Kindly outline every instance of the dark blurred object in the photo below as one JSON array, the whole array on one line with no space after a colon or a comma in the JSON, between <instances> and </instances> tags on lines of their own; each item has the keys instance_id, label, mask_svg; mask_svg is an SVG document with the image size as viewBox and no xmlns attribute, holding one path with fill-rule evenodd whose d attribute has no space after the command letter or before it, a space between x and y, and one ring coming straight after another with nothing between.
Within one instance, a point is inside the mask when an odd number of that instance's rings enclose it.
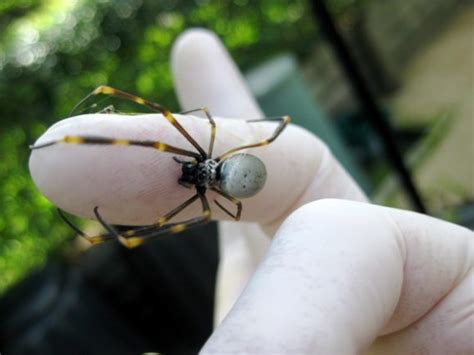
<instances>
[{"instance_id":1,"label":"dark blurred object","mask_svg":"<svg viewBox=\"0 0 474 355\"><path fill-rule=\"evenodd\" d=\"M334 121L338 130L350 148L358 163L370 170L378 162L381 155L383 155L383 148L377 136L371 128L370 123L365 119L364 112L353 112L337 116ZM409 127L411 128L395 129L393 132L396 138L398 147L403 154L413 148L426 131L426 127ZM391 119L390 112L385 109L383 118L389 125Z\"/></svg>"},{"instance_id":2,"label":"dark blurred object","mask_svg":"<svg viewBox=\"0 0 474 355\"><path fill-rule=\"evenodd\" d=\"M457 217L455 221L455 222L468 228L474 231L474 201L467 201L462 205L458 207L457 206L455 213Z\"/></svg>"},{"instance_id":3,"label":"dark blurred object","mask_svg":"<svg viewBox=\"0 0 474 355\"><path fill-rule=\"evenodd\" d=\"M351 151L359 163L367 169L372 167L378 160L383 152L380 142L362 113L360 112L351 112L336 117L334 121L340 133L347 143L351 148ZM385 115L383 119L388 119Z\"/></svg>"},{"instance_id":4,"label":"dark blurred object","mask_svg":"<svg viewBox=\"0 0 474 355\"><path fill-rule=\"evenodd\" d=\"M215 281L218 261L217 228L215 222L188 232L154 241L134 250L129 250L112 241L92 248L82 256L77 264L60 261L54 261L10 290L0 302L0 353L9 355L32 354L89 354L135 354L152 351L168 354L196 354L212 332Z\"/></svg>"},{"instance_id":5,"label":"dark blurred object","mask_svg":"<svg viewBox=\"0 0 474 355\"><path fill-rule=\"evenodd\" d=\"M399 79L390 73L379 52L370 36L370 32L367 26L367 19L365 7L361 3L355 2L351 18L352 22L346 34L349 38L349 43L363 75L371 90L379 95L386 95L394 93L400 87Z\"/></svg>"},{"instance_id":6,"label":"dark blurred object","mask_svg":"<svg viewBox=\"0 0 474 355\"><path fill-rule=\"evenodd\" d=\"M360 103L361 108L364 112L366 118L380 137L388 159L393 166L405 190L415 209L420 212L425 213L426 209L418 191L405 164L397 147L395 139L390 127L383 118L383 114L381 109L378 105L349 49L337 28L334 21L323 0L311 0L312 9L315 17L322 30L326 35L333 48L342 67L352 87L354 93Z\"/></svg>"},{"instance_id":7,"label":"dark blurred object","mask_svg":"<svg viewBox=\"0 0 474 355\"><path fill-rule=\"evenodd\" d=\"M334 155L365 192L369 193L372 189L365 174L355 160L351 151L334 126L334 122L330 120L311 95L298 66L295 56L289 53L285 53L264 62L246 73L246 80L252 93L257 99L259 104L266 116L277 116L284 112L292 117L292 122L311 131L326 143Z\"/></svg>"}]
</instances>

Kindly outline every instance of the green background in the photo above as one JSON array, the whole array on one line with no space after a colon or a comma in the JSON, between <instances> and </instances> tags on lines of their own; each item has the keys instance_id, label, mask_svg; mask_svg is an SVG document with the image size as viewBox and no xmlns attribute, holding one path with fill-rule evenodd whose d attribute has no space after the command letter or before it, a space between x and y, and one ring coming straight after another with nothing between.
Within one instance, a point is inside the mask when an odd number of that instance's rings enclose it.
<instances>
[{"instance_id":1,"label":"green background","mask_svg":"<svg viewBox=\"0 0 474 355\"><path fill-rule=\"evenodd\" d=\"M211 29L219 35L242 69L249 68L277 53L288 50L304 58L318 34L306 1L260 0L256 1L238 0L203 1L139 0L100 1L94 0L21 0L1 0L0 5L0 106L1 113L0 147L0 293L17 281L30 270L43 264L49 255L63 249L73 234L58 217L54 208L33 185L27 168L29 152L28 147L51 124L67 116L74 104L100 84L107 84L159 102L173 110L178 109L169 66L169 55L173 41L186 28L199 26ZM348 0L332 0L329 5L340 19L357 2Z\"/></svg>"}]
</instances>

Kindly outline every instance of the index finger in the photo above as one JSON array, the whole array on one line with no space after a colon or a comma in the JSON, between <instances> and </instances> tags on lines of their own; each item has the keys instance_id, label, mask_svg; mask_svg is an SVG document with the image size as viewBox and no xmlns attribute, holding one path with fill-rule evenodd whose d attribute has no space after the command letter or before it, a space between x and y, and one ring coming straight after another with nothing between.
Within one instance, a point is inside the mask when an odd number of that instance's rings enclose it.
<instances>
[{"instance_id":1,"label":"index finger","mask_svg":"<svg viewBox=\"0 0 474 355\"><path fill-rule=\"evenodd\" d=\"M172 154L148 147L125 145L56 144L31 152L30 168L33 179L44 195L60 208L79 216L93 218L94 207L98 206L103 217L109 223L127 225L143 225L155 223L159 217L167 213L196 193L195 189L187 189L177 183L181 175L181 166L172 159L179 154ZM256 196L243 200L242 220L269 223L286 212L289 203L294 203L303 192L320 164L321 142L308 132L296 126L289 126L272 144L247 151L262 159L267 168L267 181L263 189ZM35 144L41 144L61 139L66 136L89 136L110 138L124 142L128 140L154 141L189 150L195 149L182 135L159 114L143 115L90 114L69 118L50 128ZM218 155L241 145L257 142L270 136L276 128L275 122L248 123L241 120L216 118L217 132L214 152ZM206 120L191 116L175 115L176 118L203 147L207 146L210 136L210 127ZM214 219L230 219L227 215L210 201L220 198L212 191L208 191L207 196L211 204ZM176 218L181 220L199 216L202 212L197 202L188 208Z\"/></svg>"}]
</instances>

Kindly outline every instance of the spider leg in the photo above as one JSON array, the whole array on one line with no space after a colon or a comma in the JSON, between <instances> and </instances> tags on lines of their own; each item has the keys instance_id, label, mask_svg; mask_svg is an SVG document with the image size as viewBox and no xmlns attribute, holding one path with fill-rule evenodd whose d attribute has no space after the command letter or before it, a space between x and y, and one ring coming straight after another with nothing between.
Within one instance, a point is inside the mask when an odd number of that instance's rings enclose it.
<instances>
[{"instance_id":1,"label":"spider leg","mask_svg":"<svg viewBox=\"0 0 474 355\"><path fill-rule=\"evenodd\" d=\"M276 119L265 118L263 119L248 120L247 122L258 122L270 120L276 120L281 122L277 127L273 133L271 137L252 144L245 145L238 147L232 149L214 159L218 162L224 159L230 155L236 152L244 149L253 148L270 144L272 142L277 138L286 127L291 120L290 116L284 116Z\"/></svg>"},{"instance_id":2,"label":"spider leg","mask_svg":"<svg viewBox=\"0 0 474 355\"><path fill-rule=\"evenodd\" d=\"M89 236L82 231L68 219L62 211L58 208L58 212L63 220L79 235L87 240L92 244L97 244L114 239L121 238L120 234L109 224L105 221L98 211L97 205L94 209L94 214L99 222L107 231L107 233L93 236ZM121 233L126 237L135 236L152 231L155 231L169 220L187 207L200 197L196 194L173 210L158 219L158 222L150 226L139 227Z\"/></svg>"},{"instance_id":3,"label":"spider leg","mask_svg":"<svg viewBox=\"0 0 474 355\"><path fill-rule=\"evenodd\" d=\"M211 213L208 201L203 191L199 191L196 195L200 198L202 206L202 216L193 218L179 223L166 224L159 227L159 224L151 226L148 230L141 230L136 231L132 230L119 236L119 242L128 248L133 248L142 244L147 240L168 234L172 234L179 233L191 227L192 227L204 224L210 221L211 217ZM172 214L176 215L179 211ZM186 207L185 205L180 211ZM173 211L168 214L174 213Z\"/></svg>"},{"instance_id":4,"label":"spider leg","mask_svg":"<svg viewBox=\"0 0 474 355\"><path fill-rule=\"evenodd\" d=\"M101 85L94 90L79 102L79 103L75 105L71 112L72 116L77 109L77 108L90 98L100 94L109 95L117 97L143 105L155 111L162 113L165 118L198 150L200 154L203 158L206 158L206 154L202 147L198 144L184 128L175 118L170 111L165 108L164 106L120 90L113 88L109 86Z\"/></svg>"},{"instance_id":5,"label":"spider leg","mask_svg":"<svg viewBox=\"0 0 474 355\"><path fill-rule=\"evenodd\" d=\"M192 203L199 197L198 194L192 195L192 197L164 216L160 217L157 222L151 225L128 230L121 233L125 236L131 236L146 232L161 227L169 220L183 210ZM97 243L103 237L105 238L101 242L108 240L110 235L114 236L115 238L119 238L120 234L109 224L103 219L98 210L98 205L94 209L94 213L97 219L100 223L108 232L104 234L92 237L95 243ZM65 219L68 224L77 232L84 237L84 233L81 231L69 221Z\"/></svg>"},{"instance_id":6,"label":"spider leg","mask_svg":"<svg viewBox=\"0 0 474 355\"><path fill-rule=\"evenodd\" d=\"M237 207L237 211L235 215L233 214L221 204L216 200L213 201L217 204L218 208L219 207L231 217L238 221L240 220L242 208L242 204L239 200L228 194L216 188L211 188L211 189L219 194L236 205Z\"/></svg>"},{"instance_id":7,"label":"spider leg","mask_svg":"<svg viewBox=\"0 0 474 355\"><path fill-rule=\"evenodd\" d=\"M210 113L208 108L206 107L201 107L203 108L199 108L187 111L180 112L180 114L188 114L200 111L204 112L208 119L211 126L211 134L209 146L208 153L207 152L208 157L212 157L212 152L213 150L216 133L216 124Z\"/></svg>"},{"instance_id":8,"label":"spider leg","mask_svg":"<svg viewBox=\"0 0 474 355\"><path fill-rule=\"evenodd\" d=\"M203 158L197 153L193 152L156 141L145 140L143 141L139 140L117 139L104 137L86 136L66 136L57 140L30 146L30 149L38 149L43 148L57 144L74 144L97 145L108 145L131 146L138 146L152 148L164 152L176 153L180 155L189 156L199 160Z\"/></svg>"},{"instance_id":9,"label":"spider leg","mask_svg":"<svg viewBox=\"0 0 474 355\"><path fill-rule=\"evenodd\" d=\"M199 198L199 194L196 194L190 198L170 212L163 216L158 219L158 221L154 224L160 227L161 227L172 218L175 216L195 201Z\"/></svg>"},{"instance_id":10,"label":"spider leg","mask_svg":"<svg viewBox=\"0 0 474 355\"><path fill-rule=\"evenodd\" d=\"M85 233L81 230L68 219L62 211L58 208L57 210L60 216L66 224L78 234L92 244L96 244L101 243L105 241L116 239L116 235L109 233L103 234L99 236L90 236Z\"/></svg>"},{"instance_id":11,"label":"spider leg","mask_svg":"<svg viewBox=\"0 0 474 355\"><path fill-rule=\"evenodd\" d=\"M133 248L142 244L148 239L167 234L173 234L178 233L193 226L203 224L209 221L211 217L210 208L207 199L204 194L204 192L199 192L164 216L159 218L158 222L152 225L129 230L119 233L110 225L105 221L99 213L97 207L93 210L98 220L108 232L104 234L86 238L95 244L116 238L122 244L128 248ZM166 224L165 223L198 199L200 197L203 208L203 214L201 217L193 218L183 222Z\"/></svg>"}]
</instances>

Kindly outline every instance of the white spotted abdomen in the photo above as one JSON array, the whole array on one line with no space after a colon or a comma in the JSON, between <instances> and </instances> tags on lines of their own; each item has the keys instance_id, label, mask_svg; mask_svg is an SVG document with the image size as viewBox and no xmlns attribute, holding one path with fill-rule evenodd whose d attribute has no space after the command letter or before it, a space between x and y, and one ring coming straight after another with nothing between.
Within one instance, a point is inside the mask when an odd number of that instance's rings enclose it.
<instances>
[{"instance_id":1,"label":"white spotted abdomen","mask_svg":"<svg viewBox=\"0 0 474 355\"><path fill-rule=\"evenodd\" d=\"M253 196L261 190L265 183L267 174L265 166L259 158L249 154L242 153L240 154L236 154L224 160L221 164L219 178L219 186L221 190L236 198L247 198Z\"/></svg>"}]
</instances>

